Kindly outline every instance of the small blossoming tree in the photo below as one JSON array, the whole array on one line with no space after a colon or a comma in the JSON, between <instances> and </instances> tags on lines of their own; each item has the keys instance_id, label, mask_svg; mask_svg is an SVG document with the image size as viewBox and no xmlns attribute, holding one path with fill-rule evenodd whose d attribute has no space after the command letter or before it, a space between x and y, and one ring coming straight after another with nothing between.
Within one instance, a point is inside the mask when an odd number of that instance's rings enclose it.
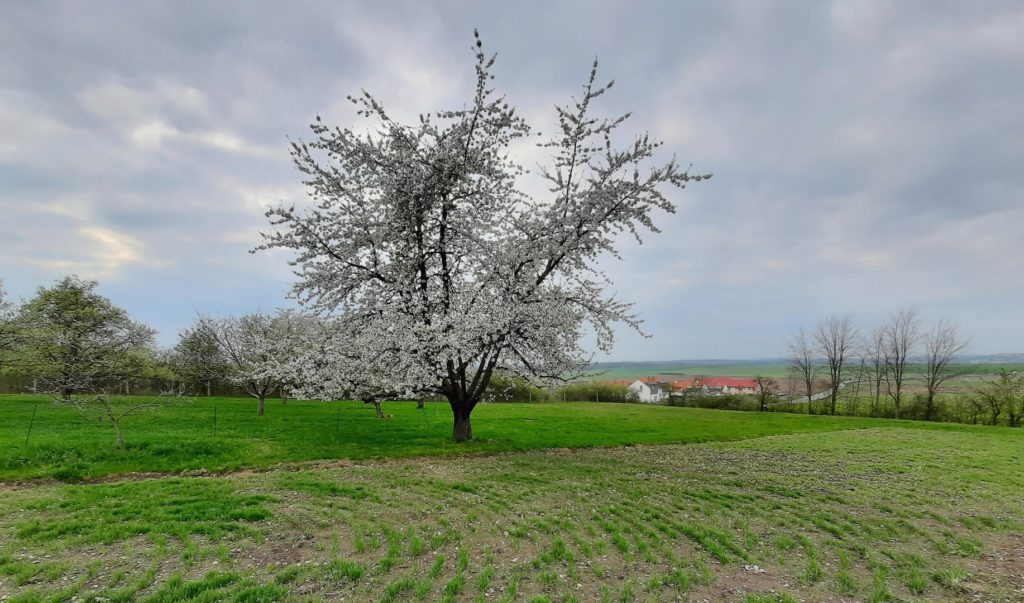
<instances>
[{"instance_id":1,"label":"small blossoming tree","mask_svg":"<svg viewBox=\"0 0 1024 603\"><path fill-rule=\"evenodd\" d=\"M298 347L297 321L290 312L280 311L273 315L257 312L237 317L223 317L199 316L194 330L210 340L216 348L216 360L224 364L225 376L229 382L244 389L246 393L258 400L257 414L262 417L265 413L265 401L274 391L288 384L285 374L280 367L291 359Z\"/></svg>"},{"instance_id":2,"label":"small blossoming tree","mask_svg":"<svg viewBox=\"0 0 1024 603\"><path fill-rule=\"evenodd\" d=\"M473 438L470 417L496 372L521 376L536 383L579 375L591 360L580 342L588 331L594 332L599 350L611 349L615 323L640 328L627 303L607 293L608 278L596 267L600 255L615 254L617 235L626 231L639 240L643 231L658 232L651 217L656 210L675 211L666 191L710 176L690 174L672 159L660 164L653 161L660 144L643 133L621 147L614 140L629 114L607 120L592 116L592 104L613 86L596 83L596 61L579 99L557 110L557 135L540 145L551 153L551 163L538 171L550 192L543 198L529 197L519 187L528 173L510 156L513 145L531 134L531 128L509 103L490 88L495 57L486 57L476 36L476 92L464 108L422 115L413 126L396 122L376 98L365 92L352 100L360 115L377 120L378 130L366 133L326 125L317 116L311 141L293 143L292 155L314 202L312 207L281 206L267 212L272 226L259 249L282 248L294 250L297 280L293 292L303 303L345 325L342 331L373 333L360 339L359 369L412 394L443 395L454 415L453 438L458 442ZM352 357L342 354L321 359L344 371L353 368ZM306 375L330 378L331 370L306 371Z\"/></svg>"}]
</instances>

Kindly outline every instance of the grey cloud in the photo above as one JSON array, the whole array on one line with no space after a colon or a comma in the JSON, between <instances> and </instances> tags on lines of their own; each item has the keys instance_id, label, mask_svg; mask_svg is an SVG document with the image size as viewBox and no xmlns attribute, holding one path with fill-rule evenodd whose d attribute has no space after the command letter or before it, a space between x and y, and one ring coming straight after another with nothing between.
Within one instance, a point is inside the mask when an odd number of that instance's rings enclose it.
<instances>
[{"instance_id":1,"label":"grey cloud","mask_svg":"<svg viewBox=\"0 0 1024 603\"><path fill-rule=\"evenodd\" d=\"M0 272L12 292L21 295L69 270L102 275L106 292L141 318L154 322L168 343L197 309L226 312L281 305L290 280L284 255L246 253L257 242L264 204L303 199L300 179L287 158L287 140L306 137L308 121L319 112L329 123L356 124L345 95L366 87L402 117L462 103L471 77L469 49L473 27L480 27L487 49L499 51L496 85L546 132L552 123L551 105L577 92L597 54L602 75L618 82L599 108L611 114L634 110L633 124L668 140L666 151L716 177L679 194L679 212L658 220L664 232L638 247L624 238L624 261L605 262L621 296L635 300L653 340L623 333L615 358L777 355L787 331L833 311L850 311L868 322L907 302L960 321L979 351L1019 351L1024 325L1008 306L1024 298L1024 277L1005 263L1023 254L1024 116L1024 10L1015 2L839 2L705 3L395 3L381 9L358 3L81 4L37 3L8 7L0 27L0 208L4 217Z\"/></svg>"}]
</instances>

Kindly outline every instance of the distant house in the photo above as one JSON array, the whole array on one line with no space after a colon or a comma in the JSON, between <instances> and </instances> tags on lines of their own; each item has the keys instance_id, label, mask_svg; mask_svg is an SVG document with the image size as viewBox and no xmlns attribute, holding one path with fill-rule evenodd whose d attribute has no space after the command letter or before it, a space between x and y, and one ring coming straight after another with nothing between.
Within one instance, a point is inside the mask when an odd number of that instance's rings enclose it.
<instances>
[{"instance_id":1,"label":"distant house","mask_svg":"<svg viewBox=\"0 0 1024 603\"><path fill-rule=\"evenodd\" d=\"M639 379L632 382L628 387L630 391L635 393L640 402L654 404L663 402L668 398L670 391L669 385L665 383L651 381Z\"/></svg>"},{"instance_id":2,"label":"distant house","mask_svg":"<svg viewBox=\"0 0 1024 603\"><path fill-rule=\"evenodd\" d=\"M699 378L692 378L688 379L680 379L669 382L670 387L673 392L680 392L688 390L700 389L700 383Z\"/></svg>"},{"instance_id":3,"label":"distant house","mask_svg":"<svg viewBox=\"0 0 1024 603\"><path fill-rule=\"evenodd\" d=\"M700 380L703 386L709 388L720 388L722 394L752 394L756 393L757 387L757 383L755 379L749 378L725 377L705 377Z\"/></svg>"},{"instance_id":4,"label":"distant house","mask_svg":"<svg viewBox=\"0 0 1024 603\"><path fill-rule=\"evenodd\" d=\"M755 379L731 377L702 377L677 380L670 383L671 389L674 395L682 396L684 392L693 392L699 394L711 396L729 394L756 394L757 384Z\"/></svg>"}]
</instances>

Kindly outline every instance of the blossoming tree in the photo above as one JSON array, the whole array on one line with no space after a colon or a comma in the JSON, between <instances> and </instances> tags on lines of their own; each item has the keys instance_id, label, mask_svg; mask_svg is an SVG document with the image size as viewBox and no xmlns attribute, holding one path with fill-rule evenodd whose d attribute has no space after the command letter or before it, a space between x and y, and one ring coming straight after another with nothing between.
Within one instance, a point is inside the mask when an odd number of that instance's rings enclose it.
<instances>
[{"instance_id":1,"label":"blossoming tree","mask_svg":"<svg viewBox=\"0 0 1024 603\"><path fill-rule=\"evenodd\" d=\"M293 393L300 398L327 400L355 399L374 406L377 416L383 418L382 401L390 399L408 399L426 390L433 379L428 366L418 360L416 355L404 354L398 349L380 345L379 341L392 339L394 325L385 321L362 321L307 318L290 354L277 363L275 371L279 378L293 384Z\"/></svg>"},{"instance_id":2,"label":"blossoming tree","mask_svg":"<svg viewBox=\"0 0 1024 603\"><path fill-rule=\"evenodd\" d=\"M215 317L199 315L195 329L215 344L217 361L224 363L227 380L258 400L257 414L262 417L265 413L265 400L276 390L288 384L285 374L280 367L291 359L298 346L297 322L290 312L280 311L273 315L257 312L237 317Z\"/></svg>"},{"instance_id":3,"label":"blossoming tree","mask_svg":"<svg viewBox=\"0 0 1024 603\"><path fill-rule=\"evenodd\" d=\"M292 293L315 311L332 316L350 332L371 332L374 336L361 338L365 370L414 394L440 394L448 400L454 416L453 439L472 439L470 416L497 371L541 382L579 375L591 360L580 341L588 331L595 333L597 346L602 352L611 348L615 323L640 327L628 304L607 293L608 279L596 264L602 254L614 254L618 234L628 232L639 240L643 231L658 232L651 217L655 210L675 211L666 191L710 176L690 174L672 159L660 164L653 160L661 144L643 133L621 147L613 140L629 115L608 119L591 116L592 104L613 86L596 83L596 61L579 99L557 110L557 135L540 145L551 153L551 162L536 174L547 183L548 194L538 199L522 192L521 183L530 174L510 156L514 145L527 139L532 129L513 107L490 89L495 56L486 57L477 35L474 96L464 108L422 115L415 125L397 123L371 93L351 99L360 115L377 120L378 130L364 133L325 125L318 115L312 126L313 140L293 144L292 159L304 177L314 205L304 208L283 205L267 212L272 225L259 249L282 248L294 250L297 280ZM311 370L310 375L329 375L331 371ZM339 354L339 365L352 365Z\"/></svg>"}]
</instances>

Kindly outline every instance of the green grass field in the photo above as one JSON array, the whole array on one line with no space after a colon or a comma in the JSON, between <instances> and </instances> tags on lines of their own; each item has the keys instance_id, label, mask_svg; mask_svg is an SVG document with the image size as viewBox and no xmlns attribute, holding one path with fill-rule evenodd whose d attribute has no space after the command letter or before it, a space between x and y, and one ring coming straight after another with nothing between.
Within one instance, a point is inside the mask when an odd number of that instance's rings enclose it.
<instances>
[{"instance_id":1,"label":"green grass field","mask_svg":"<svg viewBox=\"0 0 1024 603\"><path fill-rule=\"evenodd\" d=\"M473 416L478 442L456 446L445 441L451 427L446 409L416 411L413 404L386 404L392 419L377 420L370 409L351 403L275 405L259 420L250 400L206 400L126 420L127 451L115 451L112 430L50 405L39 406L28 446L23 442L36 398L0 397L4 482L0 482L0 601L527 601L823 601L1021 601L1024 583L1024 432L1013 429L606 404L486 405ZM95 483L69 484L48 480L12 481L55 475L104 478ZM193 468L242 469L228 474L165 475ZM212 405L218 408L218 434L212 434Z\"/></svg>"},{"instance_id":2,"label":"green grass field","mask_svg":"<svg viewBox=\"0 0 1024 603\"><path fill-rule=\"evenodd\" d=\"M257 417L255 400L239 398L199 398L130 416L123 421L127 450L116 449L114 429L94 415L84 415L40 396L0 396L0 481L49 477L70 481L123 473L202 471L220 472L245 468L264 468L281 463L329 459L361 459L490 453L538 449L718 441L800 432L815 432L892 425L915 429L958 429L949 425L807 415L738 413L627 404L563 403L497 403L478 406L473 415L475 441L464 445L450 442L451 414L446 404L431 403L419 411L412 402L384 403L389 419L376 419L371 408L360 403L292 401L286 406L271 399L265 417Z\"/></svg>"}]
</instances>

